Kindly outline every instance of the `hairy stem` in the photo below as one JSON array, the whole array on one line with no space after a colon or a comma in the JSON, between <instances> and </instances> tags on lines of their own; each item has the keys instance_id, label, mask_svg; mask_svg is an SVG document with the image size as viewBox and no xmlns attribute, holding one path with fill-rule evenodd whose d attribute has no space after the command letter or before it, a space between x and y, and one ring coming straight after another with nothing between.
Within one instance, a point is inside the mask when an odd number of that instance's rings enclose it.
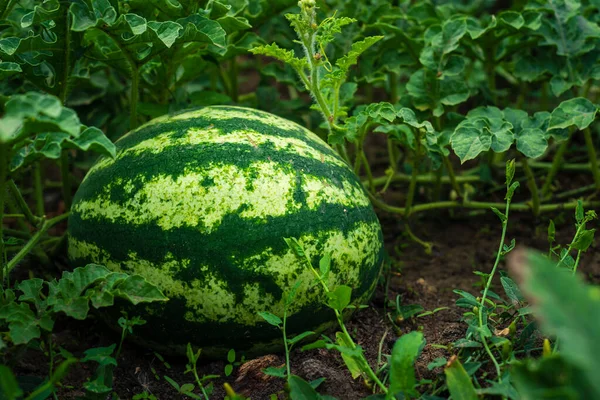
<instances>
[{"instance_id":1,"label":"hairy stem","mask_svg":"<svg viewBox=\"0 0 600 400\"><path fill-rule=\"evenodd\" d=\"M25 245L6 265L3 274L4 280L6 280L11 271L15 268L18 263L31 251L46 232L55 225L64 220L68 217L68 213L63 214L48 220L44 220L40 228L31 238Z\"/></svg>"},{"instance_id":2,"label":"hairy stem","mask_svg":"<svg viewBox=\"0 0 600 400\"><path fill-rule=\"evenodd\" d=\"M504 214L506 218L502 222L502 230L501 237L494 264L487 281L482 296L478 312L478 316L479 328L482 329L484 325L483 316L483 311L488 292L490 288L502 255L505 241L509 214L510 210L511 196L509 196L506 202ZM498 379L501 379L501 374L500 367L487 342L485 335L481 331L481 340L487 352L495 367Z\"/></svg>"},{"instance_id":3,"label":"hairy stem","mask_svg":"<svg viewBox=\"0 0 600 400\"><path fill-rule=\"evenodd\" d=\"M40 166L40 161L33 164L33 186L35 200L36 212L39 216L45 215L45 210L42 179L42 174ZM61 184L62 189L64 193L64 186L65 182L63 178ZM63 166L61 162L61 175L63 172ZM62 159L62 153L61 156Z\"/></svg>"},{"instance_id":4,"label":"hairy stem","mask_svg":"<svg viewBox=\"0 0 600 400\"><path fill-rule=\"evenodd\" d=\"M412 176L397 172L390 176L384 176L373 178L373 185L378 186L384 185L389 182L409 182L412 180ZM416 177L417 183L426 184L433 184L437 182L437 176L433 174L421 174ZM455 176L455 181L457 184L462 183L471 183L480 182L480 178L474 174L470 176ZM443 184L452 184L450 176L442 176L439 181Z\"/></svg>"},{"instance_id":5,"label":"hairy stem","mask_svg":"<svg viewBox=\"0 0 600 400\"><path fill-rule=\"evenodd\" d=\"M537 185L535 179L535 177L529 165L526 157L522 157L522 164L527 180L527 185L529 189L531 196L531 204L533 213L535 217L539 216L540 203L540 199Z\"/></svg>"},{"instance_id":6,"label":"hairy stem","mask_svg":"<svg viewBox=\"0 0 600 400\"><path fill-rule=\"evenodd\" d=\"M388 212L399 214L403 216L407 216L418 213L438 209L457 209L455 208L472 209L489 210L490 207L501 208L505 206L505 203L470 201L444 201L421 204L412 207L408 214L404 207L397 207L389 205L376 198L373 194L368 193L370 199L374 206ZM563 210L574 210L577 206L577 202L566 202L568 203L550 204L545 204L539 206L539 213L553 212ZM531 205L524 203L510 203L510 211L522 212L531 210ZM585 201L581 204L587 208L600 207L600 201Z\"/></svg>"},{"instance_id":7,"label":"hairy stem","mask_svg":"<svg viewBox=\"0 0 600 400\"><path fill-rule=\"evenodd\" d=\"M12 179L7 180L7 186L16 202L18 207L21 211L27 220L34 226L38 226L43 219L34 215L21 194L18 188Z\"/></svg>"},{"instance_id":8,"label":"hairy stem","mask_svg":"<svg viewBox=\"0 0 600 400\"><path fill-rule=\"evenodd\" d=\"M561 165L565 154L569 146L572 135L570 134L567 140L561 143L554 156L553 161L547 175L543 186L541 190L542 197L546 197L551 192L551 186L553 182L555 177L561 168Z\"/></svg>"},{"instance_id":9,"label":"hairy stem","mask_svg":"<svg viewBox=\"0 0 600 400\"><path fill-rule=\"evenodd\" d=\"M447 156L443 156L443 158L444 164L448 173L450 183L451 183L452 188L456 191L457 195L461 198L463 197L463 193L461 189L454 171L454 169L448 157Z\"/></svg>"}]
</instances>

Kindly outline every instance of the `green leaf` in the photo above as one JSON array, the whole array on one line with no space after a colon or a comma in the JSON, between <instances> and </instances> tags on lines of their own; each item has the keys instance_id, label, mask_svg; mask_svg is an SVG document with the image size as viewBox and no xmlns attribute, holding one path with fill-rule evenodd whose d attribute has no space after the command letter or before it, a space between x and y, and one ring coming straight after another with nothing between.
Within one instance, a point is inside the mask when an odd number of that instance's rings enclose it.
<instances>
[{"instance_id":1,"label":"green leaf","mask_svg":"<svg viewBox=\"0 0 600 400\"><path fill-rule=\"evenodd\" d=\"M280 317L268 312L258 312L258 313L265 321L274 326L280 327L281 326L283 322Z\"/></svg>"},{"instance_id":2,"label":"green leaf","mask_svg":"<svg viewBox=\"0 0 600 400\"><path fill-rule=\"evenodd\" d=\"M229 363L233 363L235 361L236 355L235 351L234 349L230 349L228 352L227 356L227 360Z\"/></svg>"},{"instance_id":3,"label":"green leaf","mask_svg":"<svg viewBox=\"0 0 600 400\"><path fill-rule=\"evenodd\" d=\"M359 363L356 358L349 354L342 352L341 355L344 362L353 379L357 379L362 373L362 369ZM341 332L336 332L336 341L340 348L352 348L352 343L348 339L346 335Z\"/></svg>"},{"instance_id":4,"label":"green leaf","mask_svg":"<svg viewBox=\"0 0 600 400\"><path fill-rule=\"evenodd\" d=\"M284 366L282 367L268 367L262 370L264 374L271 376L282 378L285 378L287 374L286 373L286 367Z\"/></svg>"},{"instance_id":5,"label":"green leaf","mask_svg":"<svg viewBox=\"0 0 600 400\"><path fill-rule=\"evenodd\" d=\"M596 318L600 305L599 287L587 286L580 277L563 268L556 268L555 263L540 254L531 251L521 253L513 258L509 264L511 272L519 284L525 296L531 303L538 318L541 329L546 335L556 336L560 342L561 354L569 363L582 371L582 376L594 390L596 395L600 395L600 382L597 378L597 372L600 368L600 359L595 355L600 354L600 343L597 339L600 334L600 319Z\"/></svg>"},{"instance_id":6,"label":"green leaf","mask_svg":"<svg viewBox=\"0 0 600 400\"><path fill-rule=\"evenodd\" d=\"M346 25L356 22L356 19L347 17L334 17L336 16L324 19L319 26L317 31L315 41L324 49L326 45L333 41L335 35L341 33L341 28Z\"/></svg>"},{"instance_id":7,"label":"green leaf","mask_svg":"<svg viewBox=\"0 0 600 400\"><path fill-rule=\"evenodd\" d=\"M19 386L18 382L11 369L7 366L0 364L0 394L2 399L11 400L16 400L23 396L23 392Z\"/></svg>"},{"instance_id":8,"label":"green leaf","mask_svg":"<svg viewBox=\"0 0 600 400\"><path fill-rule=\"evenodd\" d=\"M305 331L292 338L287 340L290 345L294 345L299 342L308 337L315 334L315 332L311 331Z\"/></svg>"},{"instance_id":9,"label":"green leaf","mask_svg":"<svg viewBox=\"0 0 600 400\"><path fill-rule=\"evenodd\" d=\"M123 298L134 304L164 301L168 300L156 286L148 282L146 279L139 275L127 276L124 280L117 282L112 289L112 292L115 296Z\"/></svg>"},{"instance_id":10,"label":"green leaf","mask_svg":"<svg viewBox=\"0 0 600 400\"><path fill-rule=\"evenodd\" d=\"M525 359L519 362L514 363L511 369L511 379L518 391L520 398L527 399L549 398L562 399L593 399L597 398L599 393L590 385L581 369L571 363L563 357L562 352L537 359Z\"/></svg>"},{"instance_id":11,"label":"green leaf","mask_svg":"<svg viewBox=\"0 0 600 400\"><path fill-rule=\"evenodd\" d=\"M177 392L180 392L180 386L178 383L168 376L163 376L163 377L171 386L177 390Z\"/></svg>"},{"instance_id":12,"label":"green leaf","mask_svg":"<svg viewBox=\"0 0 600 400\"><path fill-rule=\"evenodd\" d=\"M226 364L224 370L225 376L227 376L227 377L231 375L233 371L233 365L231 364Z\"/></svg>"},{"instance_id":13,"label":"green leaf","mask_svg":"<svg viewBox=\"0 0 600 400\"><path fill-rule=\"evenodd\" d=\"M557 108L552 111L547 130L552 130L566 128L574 125L580 130L586 128L594 121L598 108L586 98L579 97L561 102Z\"/></svg>"},{"instance_id":14,"label":"green leaf","mask_svg":"<svg viewBox=\"0 0 600 400\"><path fill-rule=\"evenodd\" d=\"M341 285L336 287L333 291L328 292L328 306L335 310L339 311L343 311L350 303L351 299L352 290L349 286Z\"/></svg>"},{"instance_id":15,"label":"green leaf","mask_svg":"<svg viewBox=\"0 0 600 400\"><path fill-rule=\"evenodd\" d=\"M469 376L463 366L458 359L455 357L450 360L444 371L446 376L446 381L450 394L454 400L478 400L477 393Z\"/></svg>"},{"instance_id":16,"label":"green leaf","mask_svg":"<svg viewBox=\"0 0 600 400\"><path fill-rule=\"evenodd\" d=\"M576 250L586 252L593 242L595 233L595 229L590 230L584 230L579 234L576 237L571 246Z\"/></svg>"},{"instance_id":17,"label":"green leaf","mask_svg":"<svg viewBox=\"0 0 600 400\"><path fill-rule=\"evenodd\" d=\"M451 144L452 148L461 161L461 163L476 158L481 153L487 151L491 148L492 141L492 137L489 131L483 131L479 128L469 123L462 124L461 122L451 137Z\"/></svg>"},{"instance_id":18,"label":"green leaf","mask_svg":"<svg viewBox=\"0 0 600 400\"><path fill-rule=\"evenodd\" d=\"M514 281L508 277L504 276L500 279L503 288L506 294L513 303L519 304L524 302L524 298L520 290Z\"/></svg>"},{"instance_id":19,"label":"green leaf","mask_svg":"<svg viewBox=\"0 0 600 400\"><path fill-rule=\"evenodd\" d=\"M8 324L10 340L15 344L25 344L30 342L31 340L39 338L41 334L36 316L30 308L30 306L26 303L10 302L0 307L0 321L5 320Z\"/></svg>"},{"instance_id":20,"label":"green leaf","mask_svg":"<svg viewBox=\"0 0 600 400\"><path fill-rule=\"evenodd\" d=\"M336 61L336 65L344 76L344 78L351 66L355 65L358 61L358 57L365 51L377 42L383 38L383 36L370 36L361 41L355 42L352 44L350 49L346 55L340 58Z\"/></svg>"},{"instance_id":21,"label":"green leaf","mask_svg":"<svg viewBox=\"0 0 600 400\"><path fill-rule=\"evenodd\" d=\"M423 335L421 332L414 331L403 335L397 340L393 347L390 364L390 385L389 389L391 394L395 394L402 392L406 395L418 397L418 394L415 388L416 384L415 368L414 365L425 343Z\"/></svg>"},{"instance_id":22,"label":"green leaf","mask_svg":"<svg viewBox=\"0 0 600 400\"><path fill-rule=\"evenodd\" d=\"M303 379L295 375L288 376L288 381L290 392L290 400L320 400L321 397L310 384Z\"/></svg>"},{"instance_id":23,"label":"green leaf","mask_svg":"<svg viewBox=\"0 0 600 400\"><path fill-rule=\"evenodd\" d=\"M70 149L77 149L83 151L93 151L96 153L110 157L114 157L116 153L115 145L106 137L104 133L95 127L91 127L84 130L79 136L72 138L68 134L59 132L43 133L36 136L34 140L30 143L24 146L14 155L10 166L12 171L19 169L43 158L56 159L60 158L63 150Z\"/></svg>"},{"instance_id":24,"label":"green leaf","mask_svg":"<svg viewBox=\"0 0 600 400\"><path fill-rule=\"evenodd\" d=\"M548 229L548 242L551 244L555 242L556 238L555 232L556 232L554 220L553 222L552 218L549 222Z\"/></svg>"},{"instance_id":25,"label":"green leaf","mask_svg":"<svg viewBox=\"0 0 600 400\"><path fill-rule=\"evenodd\" d=\"M112 356L114 352L116 345L112 344L111 346L105 347L100 347L88 349L84 351L85 356L80 360L83 362L88 362L93 361L97 363L102 366L110 365L117 366L117 362Z\"/></svg>"},{"instance_id":26,"label":"green leaf","mask_svg":"<svg viewBox=\"0 0 600 400\"><path fill-rule=\"evenodd\" d=\"M30 302L40 309L43 305L42 304L43 302L40 295L43 287L44 281L38 278L34 278L22 281L15 286L15 288L23 293L17 300L25 302Z\"/></svg>"},{"instance_id":27,"label":"green leaf","mask_svg":"<svg viewBox=\"0 0 600 400\"><path fill-rule=\"evenodd\" d=\"M429 121L420 122L417 118L413 110L403 107L398 110L396 114L398 118L402 119L406 124L419 129L424 129L428 133L434 133L435 131L433 127Z\"/></svg>"},{"instance_id":28,"label":"green leaf","mask_svg":"<svg viewBox=\"0 0 600 400\"><path fill-rule=\"evenodd\" d=\"M491 207L491 210L498 216L502 223L506 222L507 218L505 214L500 211L495 207Z\"/></svg>"},{"instance_id":29,"label":"green leaf","mask_svg":"<svg viewBox=\"0 0 600 400\"><path fill-rule=\"evenodd\" d=\"M521 28L525 25L525 20L521 13L513 11L502 11L498 16L498 20L502 23L508 25L517 30Z\"/></svg>"},{"instance_id":30,"label":"green leaf","mask_svg":"<svg viewBox=\"0 0 600 400\"><path fill-rule=\"evenodd\" d=\"M296 256L302 259L306 259L306 254L302 246L298 240L298 239L291 237L293 238L284 238L284 240L289 248L291 249Z\"/></svg>"},{"instance_id":31,"label":"green leaf","mask_svg":"<svg viewBox=\"0 0 600 400\"><path fill-rule=\"evenodd\" d=\"M584 218L585 217L583 204L581 200L578 200L577 203L575 211L575 218L577 223L580 224L583 222Z\"/></svg>"},{"instance_id":32,"label":"green leaf","mask_svg":"<svg viewBox=\"0 0 600 400\"><path fill-rule=\"evenodd\" d=\"M5 111L4 115L0 120L0 142L6 142L30 135L52 131L53 132L63 132L72 136L78 136L82 127L76 113L72 110L68 108L62 107L59 99L53 96L34 92L29 92L25 94L12 96L9 101L5 104Z\"/></svg>"},{"instance_id":33,"label":"green leaf","mask_svg":"<svg viewBox=\"0 0 600 400\"><path fill-rule=\"evenodd\" d=\"M12 62L0 62L0 80L4 80L11 76L15 75L21 72L22 72L22 70L19 64Z\"/></svg>"},{"instance_id":34,"label":"green leaf","mask_svg":"<svg viewBox=\"0 0 600 400\"><path fill-rule=\"evenodd\" d=\"M550 12L546 18L542 18L541 28L537 31L544 40L541 44L556 47L556 54L571 59L586 53L594 48L593 40L600 37L600 27L593 22L586 19L579 11L581 4L575 1L563 0L545 4L539 9Z\"/></svg>"},{"instance_id":35,"label":"green leaf","mask_svg":"<svg viewBox=\"0 0 600 400\"><path fill-rule=\"evenodd\" d=\"M506 178L505 183L508 187L512 182L514 178L516 168L515 165L515 159L512 159L508 161L507 160L505 168L506 170L505 174Z\"/></svg>"},{"instance_id":36,"label":"green leaf","mask_svg":"<svg viewBox=\"0 0 600 400\"><path fill-rule=\"evenodd\" d=\"M189 393L193 394L194 393L190 393L195 389L195 385L190 383L185 383L187 384L183 384L180 389L181 393L183 393L189 396Z\"/></svg>"},{"instance_id":37,"label":"green leaf","mask_svg":"<svg viewBox=\"0 0 600 400\"><path fill-rule=\"evenodd\" d=\"M302 58L297 58L292 50L288 50L280 48L277 44L273 43L269 45L264 45L255 47L249 50L251 53L256 54L272 57L280 61L288 64L292 66L295 70L300 71L304 71L308 66L306 59Z\"/></svg>"},{"instance_id":38,"label":"green leaf","mask_svg":"<svg viewBox=\"0 0 600 400\"><path fill-rule=\"evenodd\" d=\"M331 256L328 254L326 254L320 259L319 266L321 277L325 280L326 280L330 270L331 266Z\"/></svg>"},{"instance_id":39,"label":"green leaf","mask_svg":"<svg viewBox=\"0 0 600 400\"><path fill-rule=\"evenodd\" d=\"M516 142L516 148L524 155L529 158L536 158L542 156L548 147L548 142L543 131L539 129L524 129L517 135Z\"/></svg>"}]
</instances>

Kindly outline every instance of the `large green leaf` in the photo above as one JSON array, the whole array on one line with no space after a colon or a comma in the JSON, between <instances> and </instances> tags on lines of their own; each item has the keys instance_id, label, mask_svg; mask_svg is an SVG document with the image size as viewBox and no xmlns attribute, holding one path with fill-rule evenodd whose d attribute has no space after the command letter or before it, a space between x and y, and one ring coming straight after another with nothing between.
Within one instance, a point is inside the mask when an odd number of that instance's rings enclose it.
<instances>
[{"instance_id":1,"label":"large green leaf","mask_svg":"<svg viewBox=\"0 0 600 400\"><path fill-rule=\"evenodd\" d=\"M600 334L600 299L598 287L586 285L581 279L566 269L556 267L556 263L542 255L532 251L519 253L511 261L511 270L525 296L530 302L535 314L539 319L540 327L548 335L554 336L559 339L561 355L569 364L581 371L581 375L595 394L594 398L600 396L600 382L597 378L597 373L600 369L600 343L597 339Z\"/></svg>"},{"instance_id":2,"label":"large green leaf","mask_svg":"<svg viewBox=\"0 0 600 400\"><path fill-rule=\"evenodd\" d=\"M401 392L406 395L417 397L416 385L415 364L417 358L425 344L424 336L421 332L414 331L403 335L397 340L393 347L390 364L390 384L389 389L390 393L394 395Z\"/></svg>"},{"instance_id":3,"label":"large green leaf","mask_svg":"<svg viewBox=\"0 0 600 400\"><path fill-rule=\"evenodd\" d=\"M599 108L586 98L580 97L564 101L551 113L548 130L567 128L571 126L575 126L579 129L586 129L594 120L598 109Z\"/></svg>"},{"instance_id":4,"label":"large green leaf","mask_svg":"<svg viewBox=\"0 0 600 400\"><path fill-rule=\"evenodd\" d=\"M15 170L43 158L55 159L59 159L64 149L76 149L84 151L91 150L99 154L111 157L115 157L116 151L115 145L98 129L93 127L85 129L79 136L74 138L65 133L60 132L44 133L37 135L33 141L27 145L22 147L14 156L11 162L11 169Z\"/></svg>"}]
</instances>

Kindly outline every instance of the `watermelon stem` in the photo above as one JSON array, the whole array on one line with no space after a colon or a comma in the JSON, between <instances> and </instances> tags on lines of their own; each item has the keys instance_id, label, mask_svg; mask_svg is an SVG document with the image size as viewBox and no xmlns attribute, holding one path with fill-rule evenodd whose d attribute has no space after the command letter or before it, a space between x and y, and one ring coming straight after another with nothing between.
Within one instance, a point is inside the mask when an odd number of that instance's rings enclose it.
<instances>
[{"instance_id":1,"label":"watermelon stem","mask_svg":"<svg viewBox=\"0 0 600 400\"><path fill-rule=\"evenodd\" d=\"M4 266L2 275L3 281L6 281L10 273L23 258L32 251L39 241L47 231L55 225L67 218L69 214L67 213L49 219L44 219L40 228L12 259ZM0 246L2 246L2 252L4 244L2 239Z\"/></svg>"}]
</instances>

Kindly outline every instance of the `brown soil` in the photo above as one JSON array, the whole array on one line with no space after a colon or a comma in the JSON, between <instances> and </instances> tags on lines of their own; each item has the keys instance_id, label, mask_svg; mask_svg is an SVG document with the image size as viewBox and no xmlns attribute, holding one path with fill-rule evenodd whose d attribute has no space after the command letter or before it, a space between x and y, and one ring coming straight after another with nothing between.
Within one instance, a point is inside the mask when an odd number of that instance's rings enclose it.
<instances>
[{"instance_id":1,"label":"brown soil","mask_svg":"<svg viewBox=\"0 0 600 400\"><path fill-rule=\"evenodd\" d=\"M388 313L397 295L401 296L403 304L419 304L427 310L443 307L450 307L433 315L401 322L397 328L391 324L384 308L386 304L385 283L379 286L369 308L358 312L348 325L349 330L364 349L372 365L376 363L381 341L383 354L389 354L394 342L400 334L417 329L423 331L427 344L417 363L417 372L420 377L435 378L439 370L429 371L426 366L437 357L447 357L452 355L430 344L449 344L464 336L466 325L460 321L462 311L453 305L457 297L452 289L460 289L475 293L480 289L474 286L480 278L472 274L474 270L489 271L493 263L500 235L499 224L495 217L482 216L466 219L451 219L441 214L412 221L414 234L435 244L433 254L427 256L421 247L409 241L403 233L403 228L396 216L380 212L388 251L393 261L387 293ZM181 359L168 359L164 363L150 351L127 342L114 374L114 389L120 399L130 399L136 394L145 391L161 399L179 398L177 393L163 377L168 376L180 384L194 381L191 374L184 374L186 361ZM306 352L294 351L291 358L292 372L308 380L322 378L326 379L319 389L320 393L331 395L339 399L350 400L365 398L370 392L361 379L353 380L339 355L325 350L315 350ZM237 365L231 377L215 380L213 398L224 398L223 382L228 382L239 393L251 396L253 400L270 399L273 393L282 398L283 380L265 375L261 370L269 366L279 367L285 363L283 355L269 355ZM55 330L56 342L79 357L85 349L117 343L119 339L98 321L90 320L82 322L66 320L59 322ZM518 245L546 249L545 229L536 229L532 221L516 213L511 220L507 238L515 238ZM60 399L74 399L84 395L82 385L93 373L93 363L79 365L71 370L59 394ZM45 376L47 360L42 354L31 351L15 368L20 375ZM591 249L582 260L580 271L595 280L600 276L600 254ZM224 375L225 362L214 362L200 366L200 374ZM560 229L562 242L568 242L571 229ZM565 217L566 222L572 219L570 211Z\"/></svg>"}]
</instances>

